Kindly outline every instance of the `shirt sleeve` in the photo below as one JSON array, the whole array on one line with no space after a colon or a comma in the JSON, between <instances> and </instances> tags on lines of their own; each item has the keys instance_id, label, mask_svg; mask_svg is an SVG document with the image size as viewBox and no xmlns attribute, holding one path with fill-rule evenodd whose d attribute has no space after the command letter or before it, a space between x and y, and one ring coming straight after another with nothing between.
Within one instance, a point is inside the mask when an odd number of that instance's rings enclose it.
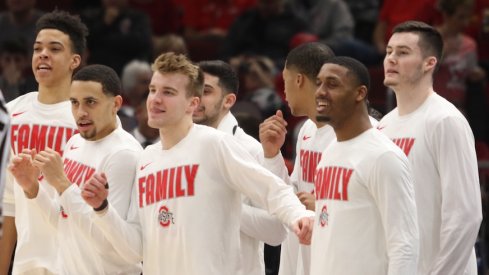
<instances>
[{"instance_id":1,"label":"shirt sleeve","mask_svg":"<svg viewBox=\"0 0 489 275\"><path fill-rule=\"evenodd\" d=\"M226 139L222 138L219 143L218 153L220 154L219 160L219 164L223 171L224 175L228 178L227 182L234 188L249 198L256 204L264 206L270 214L274 215L284 223L289 226L293 225L299 219L305 217L314 217L314 212L306 210L297 197L290 186L286 185L282 180L260 165L256 163L252 156L233 139Z\"/></svg>"},{"instance_id":2,"label":"shirt sleeve","mask_svg":"<svg viewBox=\"0 0 489 275\"><path fill-rule=\"evenodd\" d=\"M288 233L282 222L275 217L271 216L269 213L262 209L251 206L244 203L242 204L241 223L241 231L249 236L273 246L276 246L282 243Z\"/></svg>"},{"instance_id":3,"label":"shirt sleeve","mask_svg":"<svg viewBox=\"0 0 489 275\"><path fill-rule=\"evenodd\" d=\"M400 153L388 152L381 155L375 165L369 180L369 189L377 204L383 224L389 262L388 265L388 275L407 275L416 274L417 270L417 262L419 254L419 234L416 205L415 201L412 175L408 160Z\"/></svg>"},{"instance_id":4,"label":"shirt sleeve","mask_svg":"<svg viewBox=\"0 0 489 275\"><path fill-rule=\"evenodd\" d=\"M143 259L143 248L142 231L140 223L139 212L137 202L137 191L135 184L132 193L131 203L129 208L127 221L121 218L115 209L111 207L110 202L106 213L100 214L93 211L90 217L96 226L102 231L105 238L109 241L120 256L130 263L140 263ZM117 231L113 229L117 227Z\"/></svg>"},{"instance_id":5,"label":"shirt sleeve","mask_svg":"<svg viewBox=\"0 0 489 275\"><path fill-rule=\"evenodd\" d=\"M27 200L33 202L37 205L45 219L55 228L57 228L59 217L65 213L63 212L60 213L60 205L58 200L54 200L49 196L47 192L44 188L43 184L39 183L39 187L37 196L31 200Z\"/></svg>"},{"instance_id":6,"label":"shirt sleeve","mask_svg":"<svg viewBox=\"0 0 489 275\"><path fill-rule=\"evenodd\" d=\"M441 209L440 244L439 254L435 258L433 267L430 274L463 274L468 262L476 240L482 218L482 208L476 155L473 135L467 122L462 117L448 117L439 123L432 133L432 146L441 180L442 204Z\"/></svg>"}]
</instances>

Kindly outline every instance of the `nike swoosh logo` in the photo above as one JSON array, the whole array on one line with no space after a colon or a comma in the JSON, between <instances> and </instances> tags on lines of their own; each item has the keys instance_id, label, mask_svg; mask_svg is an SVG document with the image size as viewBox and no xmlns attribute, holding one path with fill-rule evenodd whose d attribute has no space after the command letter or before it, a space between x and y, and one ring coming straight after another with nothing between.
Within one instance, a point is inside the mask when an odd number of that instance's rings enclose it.
<instances>
[{"instance_id":1,"label":"nike swoosh logo","mask_svg":"<svg viewBox=\"0 0 489 275\"><path fill-rule=\"evenodd\" d=\"M309 139L310 138L312 137L310 136L303 136L303 139L304 141Z\"/></svg>"},{"instance_id":2,"label":"nike swoosh logo","mask_svg":"<svg viewBox=\"0 0 489 275\"><path fill-rule=\"evenodd\" d=\"M24 112L20 112L14 113L13 112L12 117L15 117L20 115L26 112L27 111L22 111Z\"/></svg>"},{"instance_id":3,"label":"nike swoosh logo","mask_svg":"<svg viewBox=\"0 0 489 275\"><path fill-rule=\"evenodd\" d=\"M143 164L140 168L141 171L145 169L146 167L152 163L151 161L150 163L148 163L144 165Z\"/></svg>"},{"instance_id":4,"label":"nike swoosh logo","mask_svg":"<svg viewBox=\"0 0 489 275\"><path fill-rule=\"evenodd\" d=\"M77 146L71 145L70 148L70 150L74 150L80 148Z\"/></svg>"}]
</instances>

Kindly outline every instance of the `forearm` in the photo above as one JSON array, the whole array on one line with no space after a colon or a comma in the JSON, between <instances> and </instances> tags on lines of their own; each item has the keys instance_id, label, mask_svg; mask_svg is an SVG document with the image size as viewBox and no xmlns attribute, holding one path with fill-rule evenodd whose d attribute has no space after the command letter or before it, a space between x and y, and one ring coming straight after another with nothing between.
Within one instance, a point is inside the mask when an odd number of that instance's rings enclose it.
<instances>
[{"instance_id":1,"label":"forearm","mask_svg":"<svg viewBox=\"0 0 489 275\"><path fill-rule=\"evenodd\" d=\"M249 236L268 244L273 246L280 245L287 235L287 231L282 222L281 222L276 218L267 213L265 210L261 209L245 204L242 205L241 224L241 231Z\"/></svg>"},{"instance_id":2,"label":"forearm","mask_svg":"<svg viewBox=\"0 0 489 275\"><path fill-rule=\"evenodd\" d=\"M17 238L17 233L15 225L15 218L8 216L4 216L3 225L2 227L3 233L2 237L0 239L0 274L8 274L9 269L13 252L14 251Z\"/></svg>"}]
</instances>

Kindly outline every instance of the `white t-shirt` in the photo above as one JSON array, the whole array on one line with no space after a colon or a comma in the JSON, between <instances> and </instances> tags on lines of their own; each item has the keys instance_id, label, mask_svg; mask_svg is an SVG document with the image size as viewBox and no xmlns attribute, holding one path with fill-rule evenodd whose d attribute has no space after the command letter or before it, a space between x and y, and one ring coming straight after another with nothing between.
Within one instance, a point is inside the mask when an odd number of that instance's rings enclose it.
<instances>
[{"instance_id":1,"label":"white t-shirt","mask_svg":"<svg viewBox=\"0 0 489 275\"><path fill-rule=\"evenodd\" d=\"M241 270L239 240L241 204L242 206L241 192L259 205L263 205L284 223L290 226L301 217L315 215L311 211L307 211L297 198L290 187L257 163L235 139L226 134L206 126L194 125L185 138L168 150L163 150L161 144L150 145L143 152L139 161L139 169L136 174L136 186L128 220L129 224L119 217L110 206L106 215L98 216L95 212L92 216L112 245L127 259L135 262L143 260L143 273L148 274L235 274Z\"/></svg>"},{"instance_id":2,"label":"white t-shirt","mask_svg":"<svg viewBox=\"0 0 489 275\"><path fill-rule=\"evenodd\" d=\"M352 139L340 142L333 142L324 152L325 157L318 163L315 181L316 213L311 248L311 274L374 275L388 274L393 275L415 275L418 253L418 231L413 184L408 160L399 148L376 129L372 128Z\"/></svg>"},{"instance_id":3,"label":"white t-shirt","mask_svg":"<svg viewBox=\"0 0 489 275\"><path fill-rule=\"evenodd\" d=\"M378 128L398 145L407 155L413 170L415 189L420 231L420 253L418 270L417 274L477 274L473 248L478 232L482 216L481 201L476 154L473 135L466 119L453 105L435 93L432 93L419 108L410 114L399 116L397 108L393 110L383 118L379 124Z\"/></svg>"},{"instance_id":4,"label":"white t-shirt","mask_svg":"<svg viewBox=\"0 0 489 275\"><path fill-rule=\"evenodd\" d=\"M13 153L17 154L26 148L35 149L39 152L47 148L53 149L62 154L66 143L76 131L76 125L72 115L70 102L66 101L55 104L43 104L38 101L38 92L31 92L15 99L6 105L11 116L11 146ZM21 187L13 181L13 177L8 177L5 190L3 205L3 215L14 217L17 231L17 242L13 270L13 274L23 273L33 269L44 268L56 274L56 264L58 245L54 228L43 218L42 212L32 200L27 199ZM40 183L53 200L57 195L56 190L41 178Z\"/></svg>"},{"instance_id":5,"label":"white t-shirt","mask_svg":"<svg viewBox=\"0 0 489 275\"><path fill-rule=\"evenodd\" d=\"M243 197L243 201L241 217L241 221L240 242L242 258L242 267L241 274L246 275L261 275L265 274L264 256L263 249L263 242L273 245L279 245L285 237L287 232L285 227L277 218L272 216L261 207L253 204L250 199ZM254 138L245 133L243 129L239 127L236 119L230 111L222 119L217 129L234 136L238 142L259 164L263 164L264 156L261 144Z\"/></svg>"},{"instance_id":6,"label":"white t-shirt","mask_svg":"<svg viewBox=\"0 0 489 275\"><path fill-rule=\"evenodd\" d=\"M314 194L314 177L317 165L321 159L324 151L330 143L336 140L336 136L333 128L327 124L319 128L316 125L311 119L307 119L302 126L297 137L296 152L296 156L292 173L289 178L288 172L281 154L279 154L273 158L266 158L264 162L264 166L275 174L284 179L284 181L293 186L296 192L308 192ZM281 245L281 253L280 260L279 275L306 275L310 274L310 246L305 246L300 244L296 236L292 232ZM375 125L379 122L370 116L371 125Z\"/></svg>"},{"instance_id":7,"label":"white t-shirt","mask_svg":"<svg viewBox=\"0 0 489 275\"><path fill-rule=\"evenodd\" d=\"M137 165L137 159L142 149L138 141L130 134L119 127L110 134L102 139L95 141L87 141L78 134L74 136L68 141L63 159L65 172L72 185L59 197L59 201L52 201L43 188L40 188L38 195L34 200L44 212L46 218L56 227L60 246L58 250L58 254L60 265L60 274L141 274L141 266L137 264L127 264L110 245L104 245L102 232L93 227L90 216L94 209L80 201L81 194L80 187L95 173L105 173L110 190L108 200L120 216L125 219L128 211ZM59 213L60 205L64 211Z\"/></svg>"}]
</instances>

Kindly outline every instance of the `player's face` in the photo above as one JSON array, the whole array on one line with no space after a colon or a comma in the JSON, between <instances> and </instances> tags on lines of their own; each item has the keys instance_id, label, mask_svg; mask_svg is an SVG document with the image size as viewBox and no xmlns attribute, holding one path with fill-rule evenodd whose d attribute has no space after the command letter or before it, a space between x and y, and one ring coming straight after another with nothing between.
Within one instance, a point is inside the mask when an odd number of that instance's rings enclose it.
<instances>
[{"instance_id":1,"label":"player's face","mask_svg":"<svg viewBox=\"0 0 489 275\"><path fill-rule=\"evenodd\" d=\"M355 92L356 88L348 76L348 69L337 64L325 63L322 67L318 75L317 80L318 87L316 91L317 119L319 121L330 123L334 128L340 126L344 120L348 118L354 107L356 101L355 97L356 93Z\"/></svg>"},{"instance_id":2,"label":"player's face","mask_svg":"<svg viewBox=\"0 0 489 275\"><path fill-rule=\"evenodd\" d=\"M81 136L86 139L91 141L98 140L110 134L117 127L116 114L122 104L122 100L121 96L113 96L107 95L103 92L101 83L90 81L80 81L76 80L72 82L70 90L70 99L72 107L72 112L77 124L77 126Z\"/></svg>"},{"instance_id":3,"label":"player's face","mask_svg":"<svg viewBox=\"0 0 489 275\"><path fill-rule=\"evenodd\" d=\"M384 84L385 85L394 89L397 87L409 87L417 84L423 76L423 62L425 61L422 54L421 49L418 44L419 40L419 35L412 33L394 33L388 43L384 60L384 71L385 75Z\"/></svg>"},{"instance_id":4,"label":"player's face","mask_svg":"<svg viewBox=\"0 0 489 275\"><path fill-rule=\"evenodd\" d=\"M32 68L37 82L42 86L51 86L58 85L58 83L71 78L72 72L80 65L80 55L72 53L71 42L68 35L56 29L44 29L39 32L33 45Z\"/></svg>"},{"instance_id":5,"label":"player's face","mask_svg":"<svg viewBox=\"0 0 489 275\"><path fill-rule=\"evenodd\" d=\"M219 78L210 74L204 73L204 83L205 83L203 95L202 95L199 107L194 111L193 116L193 121L198 124L201 124L217 128L221 115L224 110L224 92L219 85Z\"/></svg>"},{"instance_id":6,"label":"player's face","mask_svg":"<svg viewBox=\"0 0 489 275\"><path fill-rule=\"evenodd\" d=\"M147 102L148 118L148 125L151 127L161 129L170 129L179 127L180 122L181 124L187 115L190 119L194 111L199 105L199 97L187 97L187 87L189 83L189 79L188 76L178 73L163 73L155 72L151 80Z\"/></svg>"},{"instance_id":7,"label":"player's face","mask_svg":"<svg viewBox=\"0 0 489 275\"><path fill-rule=\"evenodd\" d=\"M304 99L300 96L300 90L298 86L298 72L292 69L283 68L282 74L284 81L284 91L288 105L291 111L292 115L297 116L304 115L300 107L301 103Z\"/></svg>"}]
</instances>

